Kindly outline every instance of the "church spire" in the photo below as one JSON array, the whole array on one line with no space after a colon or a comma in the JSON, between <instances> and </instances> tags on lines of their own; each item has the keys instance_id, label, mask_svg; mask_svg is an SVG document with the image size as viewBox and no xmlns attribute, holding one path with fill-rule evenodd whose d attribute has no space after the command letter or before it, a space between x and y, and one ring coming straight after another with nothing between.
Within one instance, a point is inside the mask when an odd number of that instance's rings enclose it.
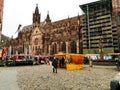
<instances>
[{"instance_id":1,"label":"church spire","mask_svg":"<svg viewBox=\"0 0 120 90\"><path fill-rule=\"evenodd\" d=\"M35 14L39 14L39 12L38 3L37 5L36 3Z\"/></svg>"},{"instance_id":2,"label":"church spire","mask_svg":"<svg viewBox=\"0 0 120 90\"><path fill-rule=\"evenodd\" d=\"M68 19L67 26L70 27L70 19L68 15Z\"/></svg>"},{"instance_id":3,"label":"church spire","mask_svg":"<svg viewBox=\"0 0 120 90\"><path fill-rule=\"evenodd\" d=\"M51 21L49 14L49 11L48 11L46 19L45 18L46 23L50 23Z\"/></svg>"},{"instance_id":4,"label":"church spire","mask_svg":"<svg viewBox=\"0 0 120 90\"><path fill-rule=\"evenodd\" d=\"M80 17L79 12L77 18L78 16L78 20L80 20Z\"/></svg>"},{"instance_id":5,"label":"church spire","mask_svg":"<svg viewBox=\"0 0 120 90\"><path fill-rule=\"evenodd\" d=\"M77 17L78 21L78 25L80 25L80 19L79 12Z\"/></svg>"},{"instance_id":6,"label":"church spire","mask_svg":"<svg viewBox=\"0 0 120 90\"><path fill-rule=\"evenodd\" d=\"M40 24L40 20L41 16L39 13L39 11L38 4L36 4L35 12L33 14L33 23L35 23Z\"/></svg>"}]
</instances>

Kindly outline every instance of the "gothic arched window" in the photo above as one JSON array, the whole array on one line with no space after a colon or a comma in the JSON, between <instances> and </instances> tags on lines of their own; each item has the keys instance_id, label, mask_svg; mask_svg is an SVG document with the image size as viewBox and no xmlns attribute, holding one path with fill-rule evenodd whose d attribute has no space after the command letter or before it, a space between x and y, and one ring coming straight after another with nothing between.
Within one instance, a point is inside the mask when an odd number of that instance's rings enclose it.
<instances>
[{"instance_id":1,"label":"gothic arched window","mask_svg":"<svg viewBox=\"0 0 120 90\"><path fill-rule=\"evenodd\" d=\"M54 54L57 53L57 44L55 42L54 47Z\"/></svg>"},{"instance_id":2,"label":"gothic arched window","mask_svg":"<svg viewBox=\"0 0 120 90\"><path fill-rule=\"evenodd\" d=\"M74 40L73 43L72 41L70 45L71 47L71 53L76 53L77 51L76 46L76 42Z\"/></svg>"},{"instance_id":3,"label":"gothic arched window","mask_svg":"<svg viewBox=\"0 0 120 90\"><path fill-rule=\"evenodd\" d=\"M52 45L51 55L52 54L56 54L57 52L57 44L56 43Z\"/></svg>"},{"instance_id":4,"label":"gothic arched window","mask_svg":"<svg viewBox=\"0 0 120 90\"><path fill-rule=\"evenodd\" d=\"M64 41L62 44L62 52L66 52L66 43Z\"/></svg>"},{"instance_id":5,"label":"gothic arched window","mask_svg":"<svg viewBox=\"0 0 120 90\"><path fill-rule=\"evenodd\" d=\"M36 44L34 45L38 45L38 38L36 38L34 43Z\"/></svg>"}]
</instances>

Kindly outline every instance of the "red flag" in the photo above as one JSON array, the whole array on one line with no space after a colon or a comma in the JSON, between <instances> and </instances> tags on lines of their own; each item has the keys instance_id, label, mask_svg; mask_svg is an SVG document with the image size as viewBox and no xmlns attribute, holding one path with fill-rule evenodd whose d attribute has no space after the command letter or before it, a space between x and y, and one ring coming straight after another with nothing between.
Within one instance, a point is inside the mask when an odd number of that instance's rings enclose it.
<instances>
[{"instance_id":1,"label":"red flag","mask_svg":"<svg viewBox=\"0 0 120 90\"><path fill-rule=\"evenodd\" d=\"M3 47L2 52L2 60L4 60L4 56L5 52Z\"/></svg>"},{"instance_id":2,"label":"red flag","mask_svg":"<svg viewBox=\"0 0 120 90\"><path fill-rule=\"evenodd\" d=\"M6 49L6 55L8 55L8 46Z\"/></svg>"}]
</instances>

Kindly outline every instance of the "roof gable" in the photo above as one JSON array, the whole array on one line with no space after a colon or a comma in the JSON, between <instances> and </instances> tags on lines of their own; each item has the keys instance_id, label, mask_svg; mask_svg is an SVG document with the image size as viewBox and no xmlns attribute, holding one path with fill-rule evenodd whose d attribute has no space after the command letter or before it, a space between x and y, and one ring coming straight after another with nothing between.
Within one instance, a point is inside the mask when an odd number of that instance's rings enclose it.
<instances>
[{"instance_id":1,"label":"roof gable","mask_svg":"<svg viewBox=\"0 0 120 90\"><path fill-rule=\"evenodd\" d=\"M37 27L33 30L32 35L32 36L37 35L42 35L42 34L41 30Z\"/></svg>"}]
</instances>

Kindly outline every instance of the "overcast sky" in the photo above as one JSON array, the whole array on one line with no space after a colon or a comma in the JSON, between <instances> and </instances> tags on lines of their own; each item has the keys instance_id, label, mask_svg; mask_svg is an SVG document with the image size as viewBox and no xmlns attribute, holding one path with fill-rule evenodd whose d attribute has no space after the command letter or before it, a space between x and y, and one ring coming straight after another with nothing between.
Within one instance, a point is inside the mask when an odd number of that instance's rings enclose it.
<instances>
[{"instance_id":1,"label":"overcast sky","mask_svg":"<svg viewBox=\"0 0 120 90\"><path fill-rule=\"evenodd\" d=\"M41 22L45 20L48 10L49 12L50 17L52 21L52 22L60 20L70 17L77 16L79 12L80 16L82 13L81 9L79 8L79 4L80 5L91 2L97 1L99 0L4 0L4 4L3 19L3 24L2 33L7 36L11 37L13 34L13 37L15 37L18 35L16 34L15 33L17 29L19 24L21 24L22 25L21 30L24 26L31 25L32 23L32 14L33 14L35 10L36 4L38 4L39 11L41 14Z\"/></svg>"}]
</instances>

